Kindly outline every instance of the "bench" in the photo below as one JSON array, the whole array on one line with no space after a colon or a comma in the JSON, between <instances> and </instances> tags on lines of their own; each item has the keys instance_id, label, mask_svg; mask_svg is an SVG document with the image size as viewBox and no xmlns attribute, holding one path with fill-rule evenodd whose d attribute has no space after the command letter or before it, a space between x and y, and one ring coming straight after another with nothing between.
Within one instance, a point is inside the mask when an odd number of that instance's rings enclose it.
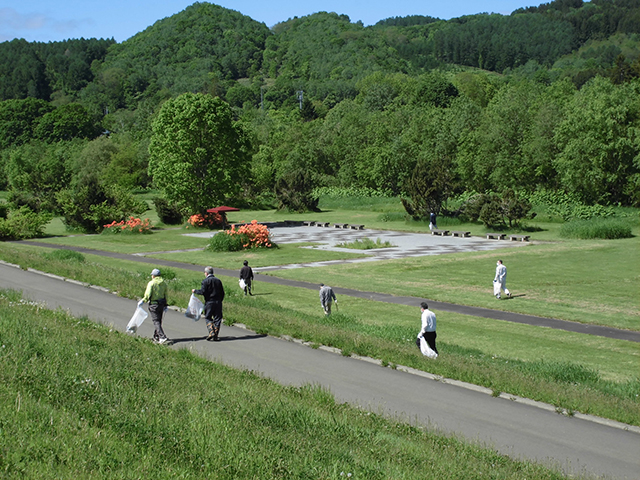
<instances>
[{"instance_id":1,"label":"bench","mask_svg":"<svg viewBox=\"0 0 640 480\"><path fill-rule=\"evenodd\" d=\"M446 236L449 234L449 230L432 229L431 232L432 235L437 235Z\"/></svg>"},{"instance_id":2,"label":"bench","mask_svg":"<svg viewBox=\"0 0 640 480\"><path fill-rule=\"evenodd\" d=\"M332 225L334 225L334 228L340 228L344 229L348 227L348 224L344 223L337 223Z\"/></svg>"},{"instance_id":3,"label":"bench","mask_svg":"<svg viewBox=\"0 0 640 480\"><path fill-rule=\"evenodd\" d=\"M514 235L516 234L508 236L512 242L513 241L519 240L524 242L525 241L529 241L530 236L528 235Z\"/></svg>"},{"instance_id":4,"label":"bench","mask_svg":"<svg viewBox=\"0 0 640 480\"><path fill-rule=\"evenodd\" d=\"M364 225L352 225L354 224L350 225L350 228L356 230L362 230L364 229Z\"/></svg>"},{"instance_id":5,"label":"bench","mask_svg":"<svg viewBox=\"0 0 640 480\"><path fill-rule=\"evenodd\" d=\"M316 225L318 227L327 227L329 226L329 222L317 222Z\"/></svg>"},{"instance_id":6,"label":"bench","mask_svg":"<svg viewBox=\"0 0 640 480\"><path fill-rule=\"evenodd\" d=\"M492 239L494 238L500 240L504 240L506 236L506 234L496 233L487 233L486 236L487 239Z\"/></svg>"},{"instance_id":7,"label":"bench","mask_svg":"<svg viewBox=\"0 0 640 480\"><path fill-rule=\"evenodd\" d=\"M451 232L454 237L470 237L470 231L453 231Z\"/></svg>"},{"instance_id":8,"label":"bench","mask_svg":"<svg viewBox=\"0 0 640 480\"><path fill-rule=\"evenodd\" d=\"M302 223L306 226L314 226L315 224L315 222L313 221L303 221Z\"/></svg>"}]
</instances>

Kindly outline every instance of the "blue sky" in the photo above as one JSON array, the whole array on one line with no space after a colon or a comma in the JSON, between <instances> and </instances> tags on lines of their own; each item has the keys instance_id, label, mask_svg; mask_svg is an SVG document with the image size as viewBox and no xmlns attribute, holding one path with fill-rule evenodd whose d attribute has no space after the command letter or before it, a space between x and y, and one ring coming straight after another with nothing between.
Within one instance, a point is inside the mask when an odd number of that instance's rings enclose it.
<instances>
[{"instance_id":1,"label":"blue sky","mask_svg":"<svg viewBox=\"0 0 640 480\"><path fill-rule=\"evenodd\" d=\"M39 42L59 41L71 38L113 38L118 42L122 42L161 19L177 13L194 3L193 0L26 0L3 0L0 4L0 42L18 38ZM508 14L517 8L545 3L545 0L534 1L522 0L444 0L297 0L225 0L209 2L237 11L269 26L296 16L300 17L320 11L334 12L348 15L352 22L361 21L366 25L374 24L379 20L395 16L426 15L446 19L483 12Z\"/></svg>"}]
</instances>

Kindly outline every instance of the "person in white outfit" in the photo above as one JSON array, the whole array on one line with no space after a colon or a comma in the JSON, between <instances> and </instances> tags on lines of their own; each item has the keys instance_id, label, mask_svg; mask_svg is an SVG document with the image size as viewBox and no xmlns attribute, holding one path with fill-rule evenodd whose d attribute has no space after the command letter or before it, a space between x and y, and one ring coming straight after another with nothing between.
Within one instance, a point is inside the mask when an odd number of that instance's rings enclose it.
<instances>
[{"instance_id":1,"label":"person in white outfit","mask_svg":"<svg viewBox=\"0 0 640 480\"><path fill-rule=\"evenodd\" d=\"M494 280L494 293L497 299L501 299L501 292L503 289L507 297L511 297L510 291L507 289L506 284L507 270L505 265L504 267L502 260L498 260L497 263L496 272Z\"/></svg>"}]
</instances>

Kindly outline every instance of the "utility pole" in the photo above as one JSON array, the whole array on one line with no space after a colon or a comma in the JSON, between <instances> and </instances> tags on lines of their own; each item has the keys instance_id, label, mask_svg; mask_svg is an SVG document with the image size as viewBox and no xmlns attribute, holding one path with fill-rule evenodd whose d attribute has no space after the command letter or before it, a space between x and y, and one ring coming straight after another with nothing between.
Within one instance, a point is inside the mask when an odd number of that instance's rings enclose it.
<instances>
[{"instance_id":1,"label":"utility pole","mask_svg":"<svg viewBox=\"0 0 640 480\"><path fill-rule=\"evenodd\" d=\"M299 106L300 110L302 110L303 100L303 90L300 90L296 93L298 94Z\"/></svg>"}]
</instances>

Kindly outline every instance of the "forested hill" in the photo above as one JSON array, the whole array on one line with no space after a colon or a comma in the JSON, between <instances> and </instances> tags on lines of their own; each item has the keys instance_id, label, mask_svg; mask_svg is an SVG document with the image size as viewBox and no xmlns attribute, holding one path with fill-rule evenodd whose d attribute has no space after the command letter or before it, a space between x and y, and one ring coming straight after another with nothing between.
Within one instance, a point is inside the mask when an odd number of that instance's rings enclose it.
<instances>
[{"instance_id":1,"label":"forested hill","mask_svg":"<svg viewBox=\"0 0 640 480\"><path fill-rule=\"evenodd\" d=\"M16 40L0 44L0 99L33 97L48 100L68 96L83 98L84 103L100 105L109 109L130 108L147 98L172 96L185 91L207 91L221 94L234 86L228 82L242 78L269 78L280 83L269 91L270 100L279 105L281 96L289 97L292 89L303 89L319 100L330 96L336 101L353 96L356 81L376 71L415 74L453 64L483 69L500 73L532 65L549 69L560 59L590 42L602 42L612 36L640 34L640 0L558 0L549 3L520 9L507 16L492 14L471 15L445 21L422 15L389 18L367 28L343 15L323 12L282 22L269 29L264 25L238 12L208 3L195 3L181 12L161 20L123 43L117 44L112 40L71 40L46 44ZM590 63L576 69L575 62L564 63L581 81L612 66L614 58L624 51L614 42L590 51ZM255 87L252 94L240 89L232 93L238 103L255 98Z\"/></svg>"}]
</instances>

